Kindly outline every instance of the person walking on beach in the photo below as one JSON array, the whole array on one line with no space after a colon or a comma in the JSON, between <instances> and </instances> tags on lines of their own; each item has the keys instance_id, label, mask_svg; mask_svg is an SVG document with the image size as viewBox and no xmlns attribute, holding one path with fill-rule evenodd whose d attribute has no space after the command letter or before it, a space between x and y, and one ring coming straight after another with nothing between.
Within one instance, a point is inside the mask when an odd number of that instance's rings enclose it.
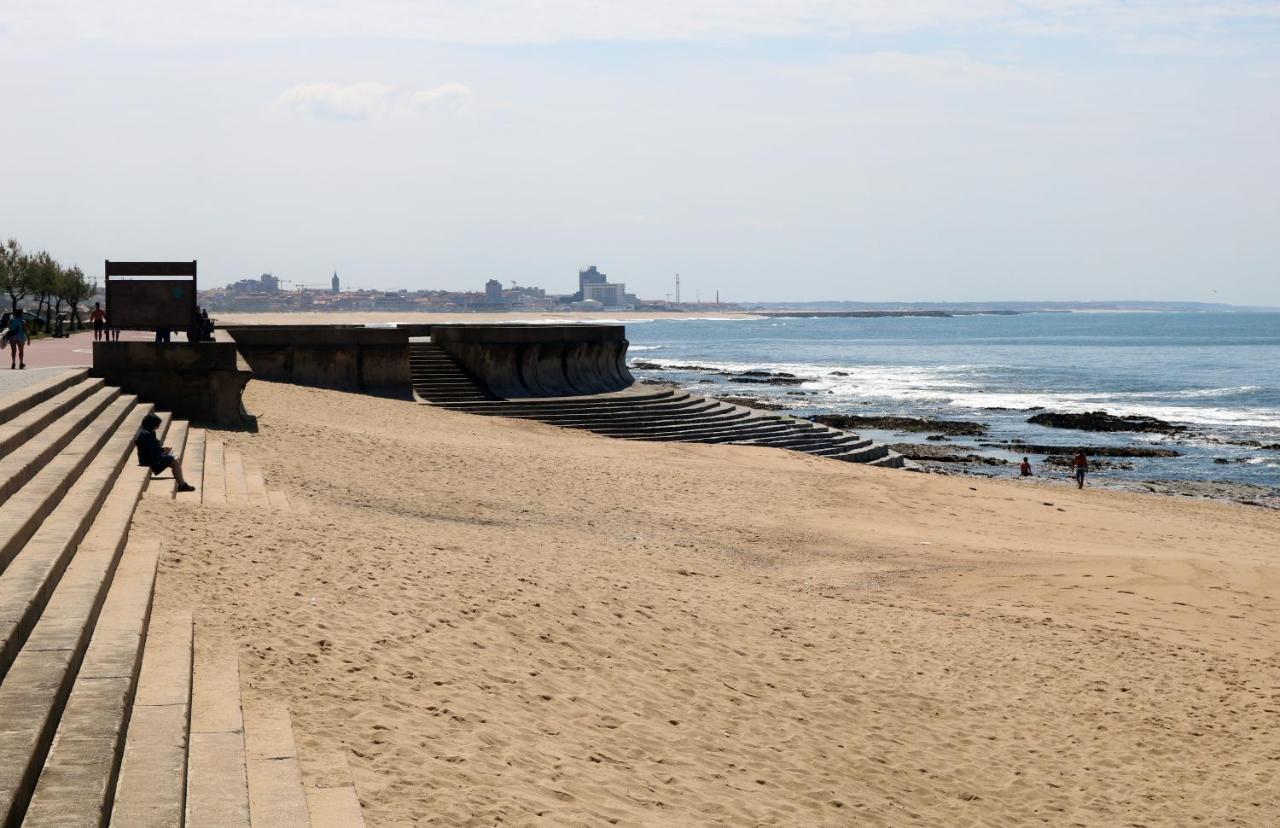
<instances>
[{"instance_id":1,"label":"person walking on beach","mask_svg":"<svg viewBox=\"0 0 1280 828\"><path fill-rule=\"evenodd\" d=\"M1083 489L1085 477L1088 467L1088 461L1083 451L1078 451L1074 458L1072 463L1074 475L1076 481L1079 489Z\"/></svg>"},{"instance_id":2,"label":"person walking on beach","mask_svg":"<svg viewBox=\"0 0 1280 828\"><path fill-rule=\"evenodd\" d=\"M1024 456L1019 467L1021 476L1026 477L1032 476L1032 467L1028 458Z\"/></svg>"},{"instance_id":3,"label":"person walking on beach","mask_svg":"<svg viewBox=\"0 0 1280 828\"><path fill-rule=\"evenodd\" d=\"M180 461L175 458L170 448L161 445L155 432L161 423L161 419L153 413L144 416L141 427L136 436L138 464L149 467L153 475L158 475L166 469L172 469L177 486L176 492L193 492L196 488L185 481Z\"/></svg>"},{"instance_id":4,"label":"person walking on beach","mask_svg":"<svg viewBox=\"0 0 1280 828\"><path fill-rule=\"evenodd\" d=\"M95 342L103 340L106 328L106 313L102 308L100 302L95 302L94 309L91 311L90 318L93 328Z\"/></svg>"},{"instance_id":5,"label":"person walking on beach","mask_svg":"<svg viewBox=\"0 0 1280 828\"><path fill-rule=\"evenodd\" d=\"M25 370L25 346L29 338L26 324L21 308L15 308L6 330L8 344L11 350L11 370L19 367Z\"/></svg>"}]
</instances>

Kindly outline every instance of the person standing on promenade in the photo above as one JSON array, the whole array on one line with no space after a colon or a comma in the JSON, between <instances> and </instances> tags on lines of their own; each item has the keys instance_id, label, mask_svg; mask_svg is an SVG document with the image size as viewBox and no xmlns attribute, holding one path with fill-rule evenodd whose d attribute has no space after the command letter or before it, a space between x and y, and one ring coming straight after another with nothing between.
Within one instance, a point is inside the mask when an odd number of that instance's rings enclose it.
<instances>
[{"instance_id":1,"label":"person standing on promenade","mask_svg":"<svg viewBox=\"0 0 1280 828\"><path fill-rule=\"evenodd\" d=\"M25 346L29 338L26 324L21 308L15 308L7 328L7 338L8 344L11 349L11 370L17 367L25 370Z\"/></svg>"},{"instance_id":2,"label":"person standing on promenade","mask_svg":"<svg viewBox=\"0 0 1280 828\"><path fill-rule=\"evenodd\" d=\"M94 309L91 311L90 318L93 328L95 342L103 340L106 328L106 313L102 308L100 302L95 302Z\"/></svg>"},{"instance_id":3,"label":"person standing on promenade","mask_svg":"<svg viewBox=\"0 0 1280 828\"><path fill-rule=\"evenodd\" d=\"M1074 475L1076 481L1079 489L1083 489L1084 482L1088 466L1088 461L1083 451L1078 451L1074 458L1072 463Z\"/></svg>"}]
</instances>

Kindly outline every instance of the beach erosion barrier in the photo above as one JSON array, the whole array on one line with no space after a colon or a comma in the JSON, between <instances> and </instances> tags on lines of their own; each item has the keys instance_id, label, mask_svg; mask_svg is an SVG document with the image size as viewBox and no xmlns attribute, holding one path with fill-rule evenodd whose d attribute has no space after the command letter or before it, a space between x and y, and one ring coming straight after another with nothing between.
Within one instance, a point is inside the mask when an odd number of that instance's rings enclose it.
<instances>
[{"instance_id":1,"label":"beach erosion barrier","mask_svg":"<svg viewBox=\"0 0 1280 828\"><path fill-rule=\"evenodd\" d=\"M387 327L320 325L228 325L225 329L256 378L302 385L394 395L408 395L411 384L410 342L428 339L491 395L506 398L578 395L622 390L635 382L626 365L627 342L622 325L524 325L410 324Z\"/></svg>"}]
</instances>

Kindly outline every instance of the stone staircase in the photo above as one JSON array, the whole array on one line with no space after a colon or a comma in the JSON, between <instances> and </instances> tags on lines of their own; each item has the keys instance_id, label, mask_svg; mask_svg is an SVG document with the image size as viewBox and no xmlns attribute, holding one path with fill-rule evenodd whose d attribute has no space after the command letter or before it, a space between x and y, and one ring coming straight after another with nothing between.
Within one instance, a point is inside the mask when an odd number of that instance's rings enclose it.
<instances>
[{"instance_id":1,"label":"stone staircase","mask_svg":"<svg viewBox=\"0 0 1280 828\"><path fill-rule=\"evenodd\" d=\"M450 409L476 414L523 418L630 440L717 443L783 448L837 460L898 468L904 465L903 458L883 445L848 432L789 416L764 412L695 395L681 390L631 390L610 394L575 397L493 400L432 399L419 394L419 400ZM419 381L416 367L414 377L415 390Z\"/></svg>"},{"instance_id":2,"label":"stone staircase","mask_svg":"<svg viewBox=\"0 0 1280 828\"><path fill-rule=\"evenodd\" d=\"M415 399L430 403L480 402L493 399L484 386L475 380L446 352L428 338L410 338L409 349L410 371Z\"/></svg>"},{"instance_id":3,"label":"stone staircase","mask_svg":"<svg viewBox=\"0 0 1280 828\"><path fill-rule=\"evenodd\" d=\"M66 372L0 399L0 823L5 826L194 825L363 825L353 787L338 782L312 791L303 787L282 707L247 710L239 722L240 689L234 662L202 652L189 615L152 617L152 601L161 546L156 538L130 537L130 523L140 497L175 498L173 477L154 478L134 460L134 434L152 407L78 370ZM188 477L202 490L212 468L207 455L222 443L161 413L160 437L186 458ZM222 458L223 498L274 509L272 498L252 466L228 451ZM238 817L228 820L204 816L225 811ZM304 807L281 811L287 801Z\"/></svg>"}]
</instances>

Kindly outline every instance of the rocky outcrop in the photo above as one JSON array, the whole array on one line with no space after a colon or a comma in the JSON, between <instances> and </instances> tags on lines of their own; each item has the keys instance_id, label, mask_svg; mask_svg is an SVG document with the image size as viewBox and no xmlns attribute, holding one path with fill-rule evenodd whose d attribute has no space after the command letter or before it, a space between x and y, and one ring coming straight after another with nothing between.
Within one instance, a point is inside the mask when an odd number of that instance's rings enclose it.
<instances>
[{"instance_id":1,"label":"rocky outcrop","mask_svg":"<svg viewBox=\"0 0 1280 828\"><path fill-rule=\"evenodd\" d=\"M1182 456L1180 452L1172 449L1157 447L1119 446L1079 446L1030 443L1014 441L997 443L982 443L984 447L994 448L1028 454L1063 455L1071 455L1082 450L1089 457L1162 458Z\"/></svg>"},{"instance_id":2,"label":"rocky outcrop","mask_svg":"<svg viewBox=\"0 0 1280 828\"><path fill-rule=\"evenodd\" d=\"M994 466L1008 465L1008 461L1000 458L987 457L973 453L959 454L954 450L959 447L904 443L890 444L890 449L910 460L925 461L944 463L964 463Z\"/></svg>"},{"instance_id":3,"label":"rocky outcrop","mask_svg":"<svg viewBox=\"0 0 1280 828\"><path fill-rule=\"evenodd\" d=\"M1045 412L1031 416L1027 422L1048 427L1101 432L1137 432L1175 434L1186 431L1186 427L1152 417L1140 416L1119 416L1100 411L1077 413Z\"/></svg>"},{"instance_id":4,"label":"rocky outcrop","mask_svg":"<svg viewBox=\"0 0 1280 828\"><path fill-rule=\"evenodd\" d=\"M957 436L980 436L986 433L987 427L983 424L974 422L891 416L843 415L842 414L812 416L813 421L829 426L848 430L860 428L868 428L913 433L927 432Z\"/></svg>"}]
</instances>

